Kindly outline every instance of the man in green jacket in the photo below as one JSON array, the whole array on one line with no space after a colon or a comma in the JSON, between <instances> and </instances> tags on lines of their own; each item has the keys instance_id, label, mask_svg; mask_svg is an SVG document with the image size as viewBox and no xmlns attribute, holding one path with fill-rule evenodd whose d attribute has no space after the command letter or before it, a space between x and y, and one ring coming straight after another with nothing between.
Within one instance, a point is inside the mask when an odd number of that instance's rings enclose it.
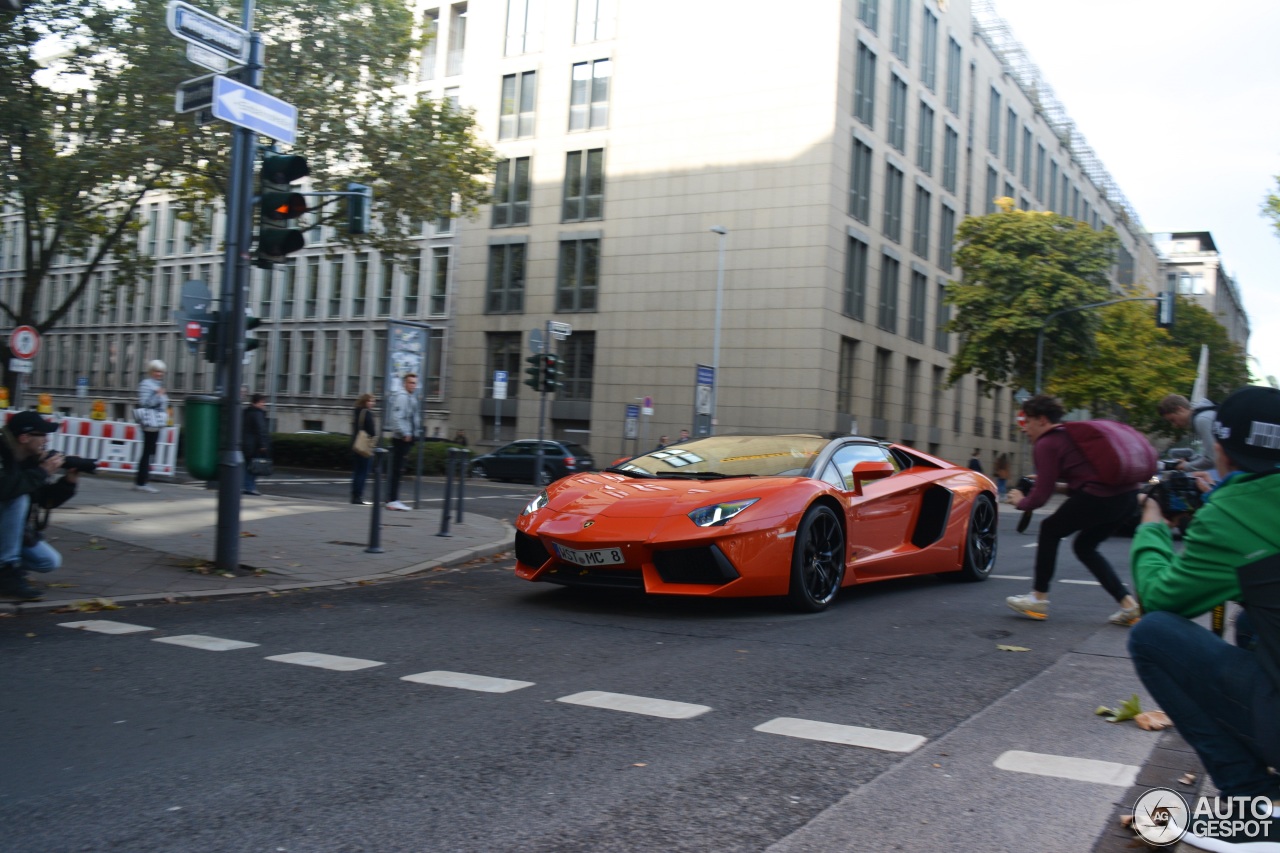
<instances>
[{"instance_id":1,"label":"man in green jacket","mask_svg":"<svg viewBox=\"0 0 1280 853\"><path fill-rule=\"evenodd\" d=\"M1280 390L1252 385L1235 392L1218 407L1215 435L1216 468L1225 477L1190 522L1181 555L1174 552L1171 532L1155 500L1147 500L1131 551L1132 575L1144 614L1129 636L1129 648L1136 670L1149 691L1198 754L1223 796L1267 796L1280 803L1280 777L1268 769L1280 766ZM1231 645L1191 620L1230 600L1239 600L1246 610L1237 625L1237 645ZM1247 621L1252 637L1239 629Z\"/></svg>"}]
</instances>

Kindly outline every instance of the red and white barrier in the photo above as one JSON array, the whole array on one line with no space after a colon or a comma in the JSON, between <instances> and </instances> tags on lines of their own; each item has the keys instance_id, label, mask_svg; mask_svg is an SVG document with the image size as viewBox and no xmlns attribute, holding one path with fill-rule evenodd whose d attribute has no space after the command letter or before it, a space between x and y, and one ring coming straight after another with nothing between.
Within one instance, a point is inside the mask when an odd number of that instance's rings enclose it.
<instances>
[{"instance_id":1,"label":"red and white barrier","mask_svg":"<svg viewBox=\"0 0 1280 853\"><path fill-rule=\"evenodd\" d=\"M134 422L96 420L68 417L59 419L45 418L59 424L59 430L49 436L48 448L69 455L97 459L99 471L133 472L137 470L143 445L143 429ZM150 472L152 476L171 477L175 474L179 427L166 427L161 429L156 449L151 461ZM5 424L15 412L11 410L3 413Z\"/></svg>"}]
</instances>

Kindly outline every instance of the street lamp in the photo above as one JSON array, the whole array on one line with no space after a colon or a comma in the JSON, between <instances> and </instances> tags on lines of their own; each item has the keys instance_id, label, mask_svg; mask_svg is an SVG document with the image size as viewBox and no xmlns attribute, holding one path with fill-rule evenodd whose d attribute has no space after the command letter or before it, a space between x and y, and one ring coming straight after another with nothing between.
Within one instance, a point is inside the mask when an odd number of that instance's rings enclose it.
<instances>
[{"instance_id":1,"label":"street lamp","mask_svg":"<svg viewBox=\"0 0 1280 853\"><path fill-rule=\"evenodd\" d=\"M726 239L728 231L723 225L717 225L708 229L719 236L713 344L713 381L711 399L711 421L709 433L714 435L717 419L718 391L721 379L719 369L721 326Z\"/></svg>"}]
</instances>

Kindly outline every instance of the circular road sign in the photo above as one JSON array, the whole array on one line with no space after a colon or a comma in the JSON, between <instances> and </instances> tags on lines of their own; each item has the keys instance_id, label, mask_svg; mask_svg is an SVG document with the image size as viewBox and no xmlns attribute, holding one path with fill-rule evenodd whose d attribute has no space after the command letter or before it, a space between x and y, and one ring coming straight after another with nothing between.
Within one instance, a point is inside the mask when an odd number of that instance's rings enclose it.
<instances>
[{"instance_id":1,"label":"circular road sign","mask_svg":"<svg viewBox=\"0 0 1280 853\"><path fill-rule=\"evenodd\" d=\"M9 346L13 356L23 359L30 359L34 357L40 348L40 336L37 330L30 326L24 325L16 328L11 334L9 340Z\"/></svg>"}]
</instances>

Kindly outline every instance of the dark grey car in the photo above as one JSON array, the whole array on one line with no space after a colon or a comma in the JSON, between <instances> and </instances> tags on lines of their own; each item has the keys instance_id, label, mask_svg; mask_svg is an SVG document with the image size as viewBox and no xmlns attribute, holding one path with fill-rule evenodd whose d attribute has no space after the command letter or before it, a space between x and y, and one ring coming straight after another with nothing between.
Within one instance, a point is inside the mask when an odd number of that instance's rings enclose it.
<instances>
[{"instance_id":1,"label":"dark grey car","mask_svg":"<svg viewBox=\"0 0 1280 853\"><path fill-rule=\"evenodd\" d=\"M506 445L474 459L471 466L472 476L502 481L514 480L532 482L543 485L573 473L594 470L594 462L588 450L580 444L547 440L543 440L543 454L541 476L535 479L535 459L538 442L534 440L521 440Z\"/></svg>"}]
</instances>

